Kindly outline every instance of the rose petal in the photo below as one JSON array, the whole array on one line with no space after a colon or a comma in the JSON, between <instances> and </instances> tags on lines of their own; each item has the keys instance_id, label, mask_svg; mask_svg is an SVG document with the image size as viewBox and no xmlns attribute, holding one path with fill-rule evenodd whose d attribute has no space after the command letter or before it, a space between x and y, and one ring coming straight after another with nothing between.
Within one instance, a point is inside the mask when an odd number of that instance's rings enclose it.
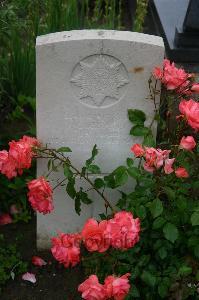
<instances>
[{"instance_id":1,"label":"rose petal","mask_svg":"<svg viewBox=\"0 0 199 300\"><path fill-rule=\"evenodd\" d=\"M36 279L35 274L27 272L28 273L23 274L22 277L23 280L28 281L32 283L36 283Z\"/></svg>"},{"instance_id":2,"label":"rose petal","mask_svg":"<svg viewBox=\"0 0 199 300\"><path fill-rule=\"evenodd\" d=\"M32 264L36 266L43 266L47 264L48 263L41 258L42 257L37 256L33 256L32 259Z\"/></svg>"},{"instance_id":3,"label":"rose petal","mask_svg":"<svg viewBox=\"0 0 199 300\"><path fill-rule=\"evenodd\" d=\"M0 225L4 225L12 223L12 219L10 215L5 213L5 214L0 215Z\"/></svg>"}]
</instances>

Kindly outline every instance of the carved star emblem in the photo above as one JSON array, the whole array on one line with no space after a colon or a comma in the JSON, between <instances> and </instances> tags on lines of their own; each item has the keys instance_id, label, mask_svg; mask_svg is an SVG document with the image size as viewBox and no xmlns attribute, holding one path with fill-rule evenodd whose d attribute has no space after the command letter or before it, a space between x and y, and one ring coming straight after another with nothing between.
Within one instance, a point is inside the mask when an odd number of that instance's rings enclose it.
<instances>
[{"instance_id":1,"label":"carved star emblem","mask_svg":"<svg viewBox=\"0 0 199 300\"><path fill-rule=\"evenodd\" d=\"M101 55L99 55L93 63L80 62L80 72L71 79L72 83L81 88L80 93L80 99L91 97L94 105L98 106L102 105L106 97L114 98L114 99L118 100L120 96L119 93L119 88L127 84L129 80L123 76L122 72L120 72L121 66L121 62L110 63L106 58Z\"/></svg>"}]
</instances>

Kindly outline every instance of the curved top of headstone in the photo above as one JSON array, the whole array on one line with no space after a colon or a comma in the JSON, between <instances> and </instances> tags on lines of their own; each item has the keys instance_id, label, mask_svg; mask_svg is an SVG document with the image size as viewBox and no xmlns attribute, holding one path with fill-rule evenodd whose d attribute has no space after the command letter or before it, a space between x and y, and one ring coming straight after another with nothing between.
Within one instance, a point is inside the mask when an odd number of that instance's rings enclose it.
<instances>
[{"instance_id":1,"label":"curved top of headstone","mask_svg":"<svg viewBox=\"0 0 199 300\"><path fill-rule=\"evenodd\" d=\"M71 31L67 31L52 33L45 35L44 35L37 37L37 41L36 42L37 46L47 44L58 43L60 42L80 40L84 39L85 40L96 40L94 39L101 40L113 40L126 41L126 40L134 42L164 47L163 39L162 38L157 36L140 33L127 31L105 30L73 30Z\"/></svg>"}]
</instances>

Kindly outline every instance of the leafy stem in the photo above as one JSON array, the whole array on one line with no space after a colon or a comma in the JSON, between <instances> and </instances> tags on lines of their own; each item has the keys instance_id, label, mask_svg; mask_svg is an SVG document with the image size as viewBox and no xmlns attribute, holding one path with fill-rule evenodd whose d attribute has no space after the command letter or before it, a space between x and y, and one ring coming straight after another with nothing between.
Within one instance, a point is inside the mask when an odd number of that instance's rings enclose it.
<instances>
[{"instance_id":1,"label":"leafy stem","mask_svg":"<svg viewBox=\"0 0 199 300\"><path fill-rule=\"evenodd\" d=\"M104 193L99 191L95 186L93 182L91 181L87 175L77 169L71 162L69 158L64 156L63 153L58 153L60 154L59 156L56 150L57 149L50 149L44 148L39 150L40 152L41 153L46 154L52 159L60 161L63 165L65 164L69 166L75 173L77 175L84 179L91 187L91 189L95 190L96 193L103 199L105 203L105 207L108 208L108 207L111 209L112 213L115 213L115 209L114 208L109 201L104 195ZM53 190L55 189L63 183L68 178L65 178L54 187ZM42 158L46 158L45 156Z\"/></svg>"}]
</instances>

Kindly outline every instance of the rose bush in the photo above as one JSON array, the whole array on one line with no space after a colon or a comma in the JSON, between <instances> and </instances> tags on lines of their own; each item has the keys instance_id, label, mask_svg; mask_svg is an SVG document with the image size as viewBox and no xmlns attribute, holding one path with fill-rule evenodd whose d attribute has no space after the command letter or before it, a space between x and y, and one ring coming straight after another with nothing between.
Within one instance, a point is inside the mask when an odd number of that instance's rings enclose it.
<instances>
[{"instance_id":1,"label":"rose bush","mask_svg":"<svg viewBox=\"0 0 199 300\"><path fill-rule=\"evenodd\" d=\"M154 118L148 127L144 126L147 119L146 113L136 109L128 109L129 120L133 125L130 131L131 136L140 137L141 142L132 145L125 165L120 166L106 176L97 178L92 182L87 175L100 173L100 167L94 163L98 150L96 144L93 148L91 157L87 160L80 170L73 164L69 156L71 150L68 146L57 149L50 149L45 147L34 138L24 137L18 141L12 141L9 145L9 151L4 150L0 151L0 172L10 179L22 174L25 169L29 169L33 159L39 157L48 160L48 169L45 175L37 179L32 180L27 183L28 190L28 199L33 209L44 214L51 213L53 209L53 191L59 186L64 186L68 194L74 201L76 213L81 214L81 203L89 205L92 201L89 194L90 189L94 190L104 202L104 212L100 213L101 221L93 219L87 220L80 232L71 234L65 233L59 233L57 237L53 237L51 252L55 259L66 267L75 266L82 262L88 277L78 288L84 300L114 299L118 300L139 298L147 299L197 299L198 295L199 267L199 165L198 161L199 151L198 139L199 121L198 83L194 74L188 74L184 69L179 69L172 63L165 59L162 67L156 67L149 81L149 98L154 104ZM57 171L62 166L64 178L59 180L53 188L49 177L53 171ZM106 191L117 189L120 196L115 207L109 200ZM88 184L89 189L77 188L76 181L77 175ZM156 121L159 125L157 143L154 139L151 128ZM159 94L157 80L162 82L162 100L159 106L156 98ZM125 184L131 180L133 188L131 192L126 193ZM9 223L12 219L7 216L1 216L1 224Z\"/></svg>"}]
</instances>

